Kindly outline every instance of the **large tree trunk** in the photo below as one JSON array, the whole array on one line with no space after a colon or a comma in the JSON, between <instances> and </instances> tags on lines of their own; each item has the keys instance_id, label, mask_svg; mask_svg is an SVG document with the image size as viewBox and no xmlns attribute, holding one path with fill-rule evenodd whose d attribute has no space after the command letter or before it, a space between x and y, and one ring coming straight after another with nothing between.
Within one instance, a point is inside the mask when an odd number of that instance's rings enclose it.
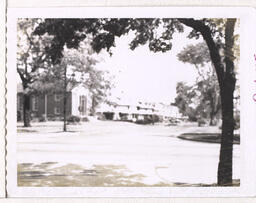
<instances>
[{"instance_id":1,"label":"large tree trunk","mask_svg":"<svg viewBox=\"0 0 256 203\"><path fill-rule=\"evenodd\" d=\"M221 103L222 109L222 129L221 142L220 157L218 169L218 185L228 185L232 184L232 161L234 129L233 108L233 94L235 86L235 79L233 59L233 50L234 40L233 36L234 32L234 26L237 19L227 19L225 30L225 42L226 46L225 53L225 68L223 63L217 46L213 39L211 30L203 21L191 19L179 19L181 23L186 25L201 33L209 49L211 60L215 68L220 88Z\"/></svg>"},{"instance_id":2,"label":"large tree trunk","mask_svg":"<svg viewBox=\"0 0 256 203\"><path fill-rule=\"evenodd\" d=\"M227 186L232 184L232 172L233 174L232 168L233 160L232 162L233 154L233 147L234 129L235 121L234 123L233 106L234 108L233 101L233 94L235 87L236 81L234 71L234 61L233 63L234 58L233 54L234 38L234 28L236 19L228 19L226 23L225 32L225 63L226 67L225 76L223 84L221 88L221 94L222 116L222 129L221 140L220 159L218 169L218 185Z\"/></svg>"},{"instance_id":3,"label":"large tree trunk","mask_svg":"<svg viewBox=\"0 0 256 203\"><path fill-rule=\"evenodd\" d=\"M28 127L32 126L30 124L30 98L29 94L24 94L23 97L23 115L24 127Z\"/></svg>"},{"instance_id":4,"label":"large tree trunk","mask_svg":"<svg viewBox=\"0 0 256 203\"><path fill-rule=\"evenodd\" d=\"M227 83L224 83L224 85L221 95L222 93L222 125L221 142L220 155L218 169L218 185L227 186L232 184L232 172L233 174L232 168L233 146L234 128L233 107L233 97L234 85L233 87L234 82L232 81L231 80L229 84L227 80Z\"/></svg>"}]
</instances>

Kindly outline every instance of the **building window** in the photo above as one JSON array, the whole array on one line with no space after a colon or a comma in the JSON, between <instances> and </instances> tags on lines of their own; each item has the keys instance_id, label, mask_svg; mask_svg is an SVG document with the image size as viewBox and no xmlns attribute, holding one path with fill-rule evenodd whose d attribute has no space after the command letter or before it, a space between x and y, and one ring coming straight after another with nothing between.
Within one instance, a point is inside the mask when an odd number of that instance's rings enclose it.
<instances>
[{"instance_id":1,"label":"building window","mask_svg":"<svg viewBox=\"0 0 256 203\"><path fill-rule=\"evenodd\" d=\"M38 109L38 97L36 96L32 96L32 111L37 111Z\"/></svg>"},{"instance_id":2,"label":"building window","mask_svg":"<svg viewBox=\"0 0 256 203\"><path fill-rule=\"evenodd\" d=\"M54 109L54 113L57 115L61 114L60 113L60 108L59 107L55 107Z\"/></svg>"},{"instance_id":3,"label":"building window","mask_svg":"<svg viewBox=\"0 0 256 203\"><path fill-rule=\"evenodd\" d=\"M79 110L82 115L85 115L86 113L87 103L86 96L82 95L83 96L79 96Z\"/></svg>"},{"instance_id":4,"label":"building window","mask_svg":"<svg viewBox=\"0 0 256 203\"><path fill-rule=\"evenodd\" d=\"M61 99L61 95L59 94L55 94L54 96L54 100L57 102L59 102Z\"/></svg>"}]
</instances>

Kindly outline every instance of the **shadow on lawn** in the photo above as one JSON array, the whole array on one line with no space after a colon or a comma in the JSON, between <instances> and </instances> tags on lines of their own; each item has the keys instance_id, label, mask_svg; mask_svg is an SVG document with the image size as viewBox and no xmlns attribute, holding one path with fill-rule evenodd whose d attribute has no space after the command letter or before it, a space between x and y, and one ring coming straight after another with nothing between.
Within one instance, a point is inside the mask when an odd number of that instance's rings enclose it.
<instances>
[{"instance_id":1,"label":"shadow on lawn","mask_svg":"<svg viewBox=\"0 0 256 203\"><path fill-rule=\"evenodd\" d=\"M39 187L43 187L47 186L54 187L66 187L70 186L77 187L106 187L104 186L113 187L121 187L154 186L171 186L162 182L152 185L148 185L143 183L143 178L146 177L142 174L134 174L123 165L93 165L90 169L80 165L74 164L67 164L62 166L58 166L57 162L48 162L39 164L24 163L18 165L18 186Z\"/></svg>"}]
</instances>

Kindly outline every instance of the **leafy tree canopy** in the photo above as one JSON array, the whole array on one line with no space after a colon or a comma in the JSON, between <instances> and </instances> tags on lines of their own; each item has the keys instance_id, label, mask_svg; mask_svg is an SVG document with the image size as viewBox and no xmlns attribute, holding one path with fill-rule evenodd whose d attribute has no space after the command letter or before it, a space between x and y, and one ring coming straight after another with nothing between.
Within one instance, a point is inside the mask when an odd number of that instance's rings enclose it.
<instances>
[{"instance_id":1,"label":"leafy tree canopy","mask_svg":"<svg viewBox=\"0 0 256 203\"><path fill-rule=\"evenodd\" d=\"M115 46L115 37L119 37L131 31L135 32L135 37L130 44L130 48L134 49L138 46L148 44L150 50L156 52L160 51L165 52L172 48L172 42L173 34L176 33L183 32L184 28L183 24L185 19L175 19L165 18L161 19L157 18L120 18L122 19L114 18L104 18L100 19L44 19L35 30L34 34L41 35L47 33L53 37L52 43L46 50L46 52L51 58L54 63L58 63L63 55L62 53L64 46L71 48L77 48L80 42L91 35L93 38L91 44L93 48L96 52L100 52L103 48L110 52L110 48ZM203 19L197 21L209 27L209 28L213 37L214 35L216 40L220 45L223 37L223 25L226 21L223 19ZM199 38L200 34L198 30L193 29L189 34L187 38Z\"/></svg>"},{"instance_id":2,"label":"leafy tree canopy","mask_svg":"<svg viewBox=\"0 0 256 203\"><path fill-rule=\"evenodd\" d=\"M52 37L45 33L44 35L38 36L32 34L34 30L38 25L41 21L40 19L18 19L17 26L18 33L17 38L17 70L23 85L23 87L27 92L26 88L35 81L39 74L41 69L49 68L50 64L48 58L46 57L45 50L52 42Z\"/></svg>"},{"instance_id":3,"label":"leafy tree canopy","mask_svg":"<svg viewBox=\"0 0 256 203\"><path fill-rule=\"evenodd\" d=\"M31 87L33 91L40 92L52 92L57 91L61 92L65 90L64 82L66 78L67 87L69 91L78 85L81 84L86 88L92 93L97 92L102 94L98 95L103 95L102 91L106 88L110 88L110 84L104 80L104 76L106 73L95 68L95 66L98 62L92 51L87 39L83 41L79 43L81 44L77 49L64 47L63 52L62 51L63 56L59 64L55 64L50 68L44 70L33 84ZM64 71L67 71L67 74L65 75Z\"/></svg>"},{"instance_id":4,"label":"leafy tree canopy","mask_svg":"<svg viewBox=\"0 0 256 203\"><path fill-rule=\"evenodd\" d=\"M134 19L131 18L127 19L53 19L45 19L35 30L34 34L41 35L47 33L53 37L52 43L46 50L46 52L50 57L54 63L59 63L60 59L63 55L62 52L65 45L69 48L77 48L80 42L87 37L93 37L91 44L95 52L99 52L103 49L107 49L107 51L111 52L110 48L115 46L115 37L119 37L131 31L135 32L135 37L130 44L131 49L135 49L138 45L145 45L147 42L150 49L155 52L160 51L164 52L170 50L172 46L172 35L176 32L183 32L183 25L176 19Z\"/></svg>"},{"instance_id":5,"label":"leafy tree canopy","mask_svg":"<svg viewBox=\"0 0 256 203\"><path fill-rule=\"evenodd\" d=\"M215 71L209 64L211 62L208 48L206 44L204 42L194 45L189 45L182 50L177 56L180 61L191 64L196 68L198 72L198 76L196 84L191 86L187 86L184 84L177 84L177 91L176 104L183 115L188 116L190 120L196 121L199 120L199 121L203 119L210 120L210 125L216 124L216 119L220 118L221 103L220 102L219 87ZM189 88L191 92L195 92L192 94L187 91ZM193 105L193 107L190 106Z\"/></svg>"},{"instance_id":6,"label":"leafy tree canopy","mask_svg":"<svg viewBox=\"0 0 256 203\"><path fill-rule=\"evenodd\" d=\"M179 60L185 63L189 63L194 65L203 67L204 66L210 62L211 62L210 53L209 55L209 50L205 42L204 42L193 45L188 45L188 46L183 48L183 49L177 56Z\"/></svg>"}]
</instances>

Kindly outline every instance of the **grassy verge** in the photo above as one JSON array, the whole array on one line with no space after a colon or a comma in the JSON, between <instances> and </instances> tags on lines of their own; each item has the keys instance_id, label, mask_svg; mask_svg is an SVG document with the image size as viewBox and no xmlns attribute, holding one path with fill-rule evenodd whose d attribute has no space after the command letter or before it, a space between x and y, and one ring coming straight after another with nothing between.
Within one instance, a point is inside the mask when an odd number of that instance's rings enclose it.
<instances>
[{"instance_id":1,"label":"grassy verge","mask_svg":"<svg viewBox=\"0 0 256 203\"><path fill-rule=\"evenodd\" d=\"M221 134L215 133L185 133L178 136L178 138L186 140L195 141L211 143L220 143L221 139ZM240 136L239 134L235 134L233 143L236 144L240 144Z\"/></svg>"}]
</instances>

